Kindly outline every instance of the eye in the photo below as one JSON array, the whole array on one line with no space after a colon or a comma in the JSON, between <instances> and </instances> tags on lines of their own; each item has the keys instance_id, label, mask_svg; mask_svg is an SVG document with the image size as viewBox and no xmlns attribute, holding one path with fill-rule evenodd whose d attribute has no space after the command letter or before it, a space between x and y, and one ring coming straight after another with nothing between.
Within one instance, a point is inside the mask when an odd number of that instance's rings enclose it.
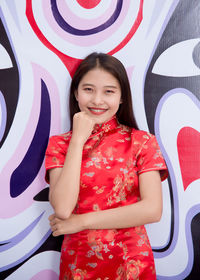
<instances>
[{"instance_id":1,"label":"eye","mask_svg":"<svg viewBox=\"0 0 200 280\"><path fill-rule=\"evenodd\" d=\"M89 93L92 92L93 89L90 87L86 87L83 89L84 91Z\"/></svg>"},{"instance_id":2,"label":"eye","mask_svg":"<svg viewBox=\"0 0 200 280\"><path fill-rule=\"evenodd\" d=\"M186 77L200 75L199 62L199 58L198 60L199 55L200 43L199 39L193 39L189 40L183 41L174 45L170 47L161 54L158 58L152 70L152 73L165 76L178 77Z\"/></svg>"},{"instance_id":3,"label":"eye","mask_svg":"<svg viewBox=\"0 0 200 280\"><path fill-rule=\"evenodd\" d=\"M113 90L109 90L109 89L104 92L109 95L115 92Z\"/></svg>"}]
</instances>

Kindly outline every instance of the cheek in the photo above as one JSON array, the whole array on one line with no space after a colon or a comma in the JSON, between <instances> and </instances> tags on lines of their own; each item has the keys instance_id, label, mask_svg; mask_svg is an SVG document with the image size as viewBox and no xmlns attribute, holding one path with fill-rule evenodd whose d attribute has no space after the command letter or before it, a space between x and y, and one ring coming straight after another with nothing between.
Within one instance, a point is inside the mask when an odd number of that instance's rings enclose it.
<instances>
[{"instance_id":1,"label":"cheek","mask_svg":"<svg viewBox=\"0 0 200 280\"><path fill-rule=\"evenodd\" d=\"M87 105L87 104L89 101L89 96L85 94L81 93L79 93L77 99L79 106L79 107L82 106L80 107Z\"/></svg>"},{"instance_id":2,"label":"cheek","mask_svg":"<svg viewBox=\"0 0 200 280\"><path fill-rule=\"evenodd\" d=\"M112 107L114 109L118 109L120 104L120 98L116 98L112 100L110 100L109 104L110 102L110 107Z\"/></svg>"}]
</instances>

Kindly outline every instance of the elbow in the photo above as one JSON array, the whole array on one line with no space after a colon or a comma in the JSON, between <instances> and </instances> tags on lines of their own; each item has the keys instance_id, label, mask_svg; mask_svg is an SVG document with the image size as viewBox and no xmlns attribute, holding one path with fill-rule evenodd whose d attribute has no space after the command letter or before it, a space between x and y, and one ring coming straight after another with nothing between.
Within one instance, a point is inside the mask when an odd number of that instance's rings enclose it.
<instances>
[{"instance_id":1,"label":"elbow","mask_svg":"<svg viewBox=\"0 0 200 280\"><path fill-rule=\"evenodd\" d=\"M64 220L68 219L71 215L71 213L60 211L55 211L56 218L57 217L60 219Z\"/></svg>"},{"instance_id":2,"label":"elbow","mask_svg":"<svg viewBox=\"0 0 200 280\"><path fill-rule=\"evenodd\" d=\"M56 198L55 195L51 194L53 193L51 191L49 194L49 199L50 203L53 208L55 214L57 218L64 220L69 218L71 215L74 209L75 205L72 203L71 203L65 199L63 200L60 196Z\"/></svg>"},{"instance_id":3,"label":"elbow","mask_svg":"<svg viewBox=\"0 0 200 280\"><path fill-rule=\"evenodd\" d=\"M55 214L57 218L64 220L68 219L71 215L72 213L72 211L70 211L67 209L63 209L59 207L53 207L54 209Z\"/></svg>"},{"instance_id":4,"label":"elbow","mask_svg":"<svg viewBox=\"0 0 200 280\"><path fill-rule=\"evenodd\" d=\"M162 211L157 211L154 216L154 222L159 222L161 219L162 215Z\"/></svg>"},{"instance_id":5,"label":"elbow","mask_svg":"<svg viewBox=\"0 0 200 280\"><path fill-rule=\"evenodd\" d=\"M66 206L64 207L63 207L59 205L58 205L52 201L50 197L49 196L50 203L52 207L57 218L64 220L69 218L71 216L72 212L72 210L67 208Z\"/></svg>"},{"instance_id":6,"label":"elbow","mask_svg":"<svg viewBox=\"0 0 200 280\"><path fill-rule=\"evenodd\" d=\"M160 221L162 216L162 207L156 207L151 210L153 211L150 211L149 219L149 223L155 223Z\"/></svg>"}]
</instances>

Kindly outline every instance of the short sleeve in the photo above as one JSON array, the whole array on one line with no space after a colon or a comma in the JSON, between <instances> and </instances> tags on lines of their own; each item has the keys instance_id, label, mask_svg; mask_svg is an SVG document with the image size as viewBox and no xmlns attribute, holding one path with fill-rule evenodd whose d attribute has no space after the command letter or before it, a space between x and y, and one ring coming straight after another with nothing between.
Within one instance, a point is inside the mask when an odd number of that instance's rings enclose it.
<instances>
[{"instance_id":1,"label":"short sleeve","mask_svg":"<svg viewBox=\"0 0 200 280\"><path fill-rule=\"evenodd\" d=\"M166 179L168 176L168 171L163 157L155 136L151 134L148 134L149 138L143 143L138 153L137 157L137 161L138 173L140 174L145 172L157 170L160 171L162 181Z\"/></svg>"},{"instance_id":2,"label":"short sleeve","mask_svg":"<svg viewBox=\"0 0 200 280\"><path fill-rule=\"evenodd\" d=\"M46 182L49 183L49 174L48 170L52 169L53 168L62 168L64 164L66 154L66 150L67 150L65 141L63 140L58 136L54 136L50 137L48 145L46 150L45 157L45 167L46 171L45 178Z\"/></svg>"}]
</instances>

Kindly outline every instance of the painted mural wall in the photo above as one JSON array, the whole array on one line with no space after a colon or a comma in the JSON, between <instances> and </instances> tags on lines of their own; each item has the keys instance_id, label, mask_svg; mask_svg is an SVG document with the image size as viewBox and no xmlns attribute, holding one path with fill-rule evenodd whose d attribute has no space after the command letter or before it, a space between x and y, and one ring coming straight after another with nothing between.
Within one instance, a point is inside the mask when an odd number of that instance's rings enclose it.
<instances>
[{"instance_id":1,"label":"painted mural wall","mask_svg":"<svg viewBox=\"0 0 200 280\"><path fill-rule=\"evenodd\" d=\"M58 279L61 238L52 238L47 217L53 212L48 202L48 186L44 180L44 155L49 136L65 132L69 129L68 109L68 91L71 78L78 63L88 54L93 51L99 51L109 53L122 61L126 68L130 79L135 115L140 128L155 134L162 150L170 173L169 179L162 184L164 209L161 222L146 226L154 252L158 279L166 280L199 279L200 271L200 110L200 26L199 22L200 10L200 0L70 0L0 0L0 7L0 279L15 280L29 279L34 280L54 280Z\"/></svg>"}]
</instances>

